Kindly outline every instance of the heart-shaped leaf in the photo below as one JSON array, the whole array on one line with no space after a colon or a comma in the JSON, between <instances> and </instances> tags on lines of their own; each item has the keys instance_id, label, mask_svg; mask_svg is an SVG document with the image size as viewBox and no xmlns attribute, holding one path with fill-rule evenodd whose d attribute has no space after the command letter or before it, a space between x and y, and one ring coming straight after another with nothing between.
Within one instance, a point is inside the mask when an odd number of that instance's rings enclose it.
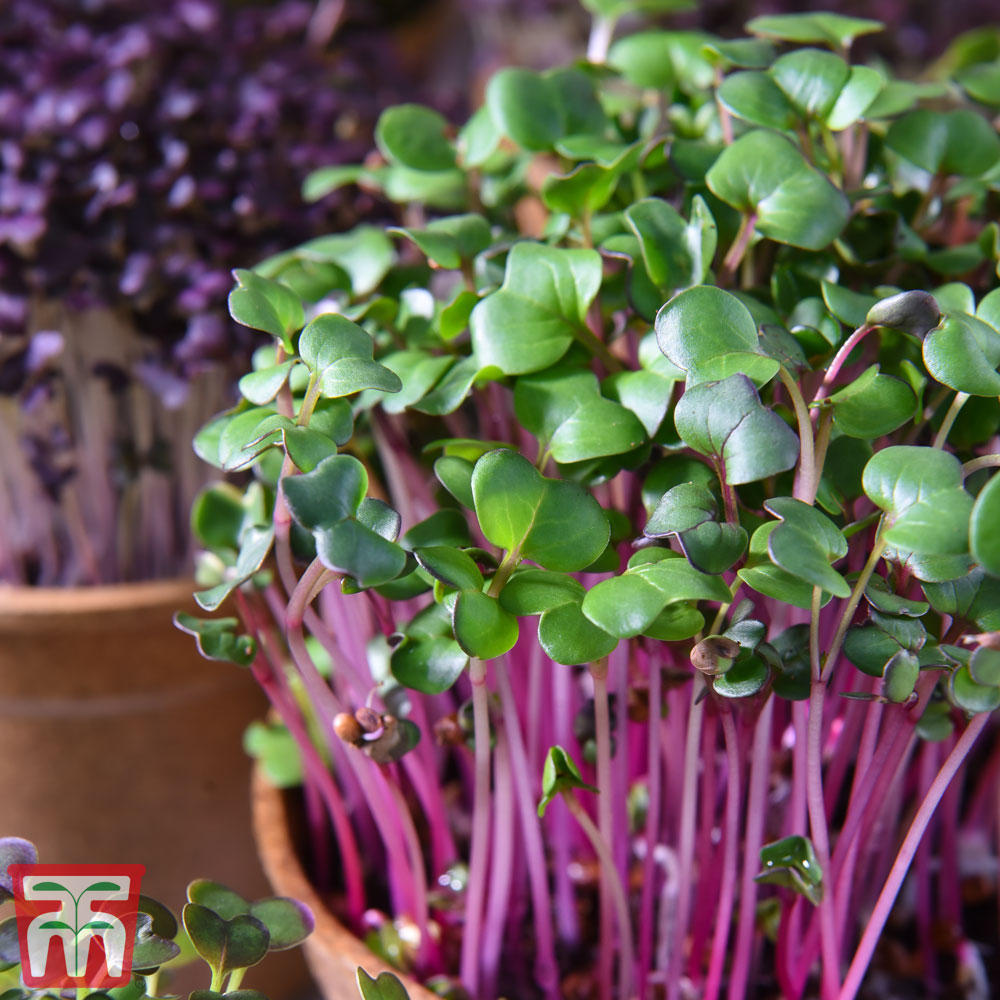
<instances>
[{"instance_id":1,"label":"heart-shaped leaf","mask_svg":"<svg viewBox=\"0 0 1000 1000\"><path fill-rule=\"evenodd\" d=\"M409 1000L409 995L399 979L390 972L382 972L377 979L372 978L362 967L357 968L357 984L363 1000Z\"/></svg>"},{"instance_id":2,"label":"heart-shaped leaf","mask_svg":"<svg viewBox=\"0 0 1000 1000\"><path fill-rule=\"evenodd\" d=\"M780 363L763 354L760 347L756 324L746 306L732 294L713 286L701 285L679 293L662 307L657 314L655 324L657 342L664 356L679 368L687 372L689 384L724 378L735 373L743 373L759 385L763 385L777 373Z\"/></svg>"},{"instance_id":3,"label":"heart-shaped leaf","mask_svg":"<svg viewBox=\"0 0 1000 1000\"><path fill-rule=\"evenodd\" d=\"M778 526L778 522L765 522L751 535L746 565L736 572L740 579L753 589L767 596L799 608L810 609L813 589L812 585L771 562L769 554L769 536ZM829 592L823 591L822 604L828 603L832 596Z\"/></svg>"},{"instance_id":4,"label":"heart-shaped leaf","mask_svg":"<svg viewBox=\"0 0 1000 1000\"><path fill-rule=\"evenodd\" d=\"M269 951L282 951L298 946L312 933L316 922L308 906L297 900L284 897L267 897L253 902L250 906L250 913L268 928L269 936Z\"/></svg>"},{"instance_id":5,"label":"heart-shaped leaf","mask_svg":"<svg viewBox=\"0 0 1000 1000\"><path fill-rule=\"evenodd\" d=\"M411 240L427 258L442 268L456 269L461 267L464 261L470 261L491 244L490 224L483 216L471 213L432 220L424 229L406 228L389 228L389 232L405 236Z\"/></svg>"},{"instance_id":6,"label":"heart-shaped leaf","mask_svg":"<svg viewBox=\"0 0 1000 1000\"><path fill-rule=\"evenodd\" d=\"M971 109L958 109L946 111L919 109L907 114L893 122L886 135L886 145L915 165L933 174L954 175L977 177L995 165L1000 155L1000 138L987 120Z\"/></svg>"},{"instance_id":7,"label":"heart-shaped leaf","mask_svg":"<svg viewBox=\"0 0 1000 1000\"><path fill-rule=\"evenodd\" d=\"M857 36L884 30L884 25L876 20L852 17L830 12L822 11L764 15L753 18L745 26L751 33L778 40L807 44L823 43L838 49L847 49Z\"/></svg>"},{"instance_id":8,"label":"heart-shaped leaf","mask_svg":"<svg viewBox=\"0 0 1000 1000\"><path fill-rule=\"evenodd\" d=\"M966 712L973 714L992 712L1000 706L1000 686L979 684L975 681L968 666L961 666L951 676L949 684L952 697L955 703Z\"/></svg>"},{"instance_id":9,"label":"heart-shaped leaf","mask_svg":"<svg viewBox=\"0 0 1000 1000\"><path fill-rule=\"evenodd\" d=\"M605 117L590 78L581 71L571 68L538 73L522 68L507 68L494 75L486 87L486 105L497 129L525 149L535 151L551 150L561 137L576 134L599 134L604 131Z\"/></svg>"},{"instance_id":10,"label":"heart-shaped leaf","mask_svg":"<svg viewBox=\"0 0 1000 1000\"><path fill-rule=\"evenodd\" d=\"M306 326L299 340L299 354L313 375L318 378L322 395L329 398L341 397L370 388L390 392L399 392L403 385L396 373L373 360L374 344L370 336L360 327L338 314L319 315Z\"/></svg>"},{"instance_id":11,"label":"heart-shaped leaf","mask_svg":"<svg viewBox=\"0 0 1000 1000\"><path fill-rule=\"evenodd\" d=\"M523 426L540 440L541 447L560 463L570 463L631 451L646 441L645 429L632 411L602 396L596 376L587 370L554 370L519 378L514 391L515 414Z\"/></svg>"},{"instance_id":12,"label":"heart-shaped leaf","mask_svg":"<svg viewBox=\"0 0 1000 1000\"><path fill-rule=\"evenodd\" d=\"M1000 362L1000 333L987 323L973 316L952 314L946 317L940 325L926 336L923 343L923 358L928 372L940 382L956 390L973 395L990 396L1000 395L1000 375L996 370Z\"/></svg>"},{"instance_id":13,"label":"heart-shaped leaf","mask_svg":"<svg viewBox=\"0 0 1000 1000\"><path fill-rule=\"evenodd\" d=\"M297 522L308 530L329 527L356 514L368 488L368 477L364 465L353 456L337 455L324 460L311 473L283 477L281 485L290 512Z\"/></svg>"},{"instance_id":14,"label":"heart-shaped leaf","mask_svg":"<svg viewBox=\"0 0 1000 1000\"><path fill-rule=\"evenodd\" d=\"M268 950L269 934L267 927L259 920L248 913L240 913L228 921L206 906L190 902L185 905L183 912L184 926L197 952L213 969L225 974L237 969L249 968L262 960Z\"/></svg>"},{"instance_id":15,"label":"heart-shaped leaf","mask_svg":"<svg viewBox=\"0 0 1000 1000\"><path fill-rule=\"evenodd\" d=\"M681 601L710 600L728 603L731 598L729 588L719 576L701 573L683 559L671 558L667 550L644 550L631 559L626 574L599 583L588 592L581 607L588 619L609 634L621 638L628 638L643 633L668 604Z\"/></svg>"},{"instance_id":16,"label":"heart-shaped leaf","mask_svg":"<svg viewBox=\"0 0 1000 1000\"><path fill-rule=\"evenodd\" d=\"M864 492L886 515L883 537L892 545L914 552L930 555L959 555L968 552L969 518L973 504L972 497L963 489L961 464L954 456L939 449L908 446L893 446L876 453L866 466L863 475Z\"/></svg>"},{"instance_id":17,"label":"heart-shaped leaf","mask_svg":"<svg viewBox=\"0 0 1000 1000\"><path fill-rule=\"evenodd\" d=\"M825 120L829 114L850 77L850 68L842 58L824 50L809 48L803 48L784 54L775 61L768 72L801 117Z\"/></svg>"},{"instance_id":18,"label":"heart-shaped leaf","mask_svg":"<svg viewBox=\"0 0 1000 1000\"><path fill-rule=\"evenodd\" d=\"M486 454L476 463L472 478L472 489L476 513L484 534L489 541L508 552L515 552L545 568L566 571L579 570L593 562L605 548L610 534L607 518L596 500L575 484L543 477L525 458L507 449L497 449Z\"/></svg>"},{"instance_id":19,"label":"heart-shaped leaf","mask_svg":"<svg viewBox=\"0 0 1000 1000\"><path fill-rule=\"evenodd\" d=\"M850 595L851 589L844 578L829 565L847 555L847 542L842 533L828 518L817 509L791 497L780 497L767 500L764 506L770 512L781 519L781 523L768 535L768 553L775 564L793 575L838 597L845 598Z\"/></svg>"},{"instance_id":20,"label":"heart-shaped leaf","mask_svg":"<svg viewBox=\"0 0 1000 1000\"><path fill-rule=\"evenodd\" d=\"M755 878L757 883L774 884L790 888L804 896L815 905L819 905L823 897L823 874L810 839L796 835L766 845L759 850L762 870Z\"/></svg>"},{"instance_id":21,"label":"heart-shaped leaf","mask_svg":"<svg viewBox=\"0 0 1000 1000\"><path fill-rule=\"evenodd\" d=\"M738 139L721 153L705 177L709 190L723 201L754 219L757 231L775 241L812 250L820 250L829 244L840 232L848 218L849 204L845 196L821 173L811 166L789 140L773 131L755 130Z\"/></svg>"},{"instance_id":22,"label":"heart-shaped leaf","mask_svg":"<svg viewBox=\"0 0 1000 1000\"><path fill-rule=\"evenodd\" d=\"M879 365L874 365L851 383L829 397L828 404L834 408L834 423L841 432L847 436L869 440L891 433L913 417L916 404L916 398L911 388L902 380L879 372Z\"/></svg>"},{"instance_id":23,"label":"heart-shaped leaf","mask_svg":"<svg viewBox=\"0 0 1000 1000\"><path fill-rule=\"evenodd\" d=\"M448 122L439 112L418 104L403 104L386 108L379 117L375 131L375 141L381 153L390 161L418 171L444 171L455 166L455 149L447 137Z\"/></svg>"},{"instance_id":24,"label":"heart-shaped leaf","mask_svg":"<svg viewBox=\"0 0 1000 1000\"><path fill-rule=\"evenodd\" d=\"M232 318L243 325L269 333L283 341L290 348L290 336L302 327L305 319L300 299L285 285L249 270L237 269L232 274L239 284L229 294L229 310Z\"/></svg>"},{"instance_id":25,"label":"heart-shaped leaf","mask_svg":"<svg viewBox=\"0 0 1000 1000\"><path fill-rule=\"evenodd\" d=\"M797 435L781 418L763 406L752 381L743 374L735 374L720 382L701 383L687 389L675 408L674 418L677 429L688 446L709 457L725 470L726 480L732 484L748 483L792 468L798 459L799 447Z\"/></svg>"},{"instance_id":26,"label":"heart-shaped leaf","mask_svg":"<svg viewBox=\"0 0 1000 1000\"><path fill-rule=\"evenodd\" d=\"M644 198L633 203L625 210L624 219L638 240L644 266L651 280L661 291L669 293L698 284L704 279L716 249L717 229L709 209L700 196L696 196L692 205L691 221L687 222L667 201L659 198Z\"/></svg>"},{"instance_id":27,"label":"heart-shaped leaf","mask_svg":"<svg viewBox=\"0 0 1000 1000\"><path fill-rule=\"evenodd\" d=\"M508 255L503 285L499 290L481 300L472 311L470 325L473 347L481 368L494 366L507 375L530 373L549 367L565 354L576 335L585 327L587 311L601 285L602 267L600 255L594 250L553 248L529 242L516 243Z\"/></svg>"},{"instance_id":28,"label":"heart-shaped leaf","mask_svg":"<svg viewBox=\"0 0 1000 1000\"><path fill-rule=\"evenodd\" d=\"M759 657L751 654L742 656L724 673L712 678L712 685L714 692L722 697L734 699L751 697L763 690L770 676L769 666Z\"/></svg>"}]
</instances>

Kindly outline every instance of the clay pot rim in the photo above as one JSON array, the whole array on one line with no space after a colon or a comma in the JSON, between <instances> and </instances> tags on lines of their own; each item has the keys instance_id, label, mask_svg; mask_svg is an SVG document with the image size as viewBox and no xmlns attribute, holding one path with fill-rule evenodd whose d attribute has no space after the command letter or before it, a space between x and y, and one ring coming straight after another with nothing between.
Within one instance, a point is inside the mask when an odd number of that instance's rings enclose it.
<instances>
[{"instance_id":1,"label":"clay pot rim","mask_svg":"<svg viewBox=\"0 0 1000 1000\"><path fill-rule=\"evenodd\" d=\"M343 980L336 985L343 992L332 995L359 996L355 979L355 969L360 965L371 975L375 976L384 971L393 972L402 981L412 1000L436 1000L435 995L376 956L335 917L309 880L299 860L290 831L288 804L285 794L269 781L260 766L255 765L251 785L253 830L263 870L276 893L298 899L312 910L315 920L314 932L305 944L306 950L321 950L335 956L343 967Z\"/></svg>"},{"instance_id":2,"label":"clay pot rim","mask_svg":"<svg viewBox=\"0 0 1000 1000\"><path fill-rule=\"evenodd\" d=\"M33 587L0 584L0 633L53 627L58 629L62 622L84 623L109 618L135 618L140 626L142 613L153 610L194 610L192 594L199 587L191 578L170 578L132 583L105 584L89 587Z\"/></svg>"}]
</instances>

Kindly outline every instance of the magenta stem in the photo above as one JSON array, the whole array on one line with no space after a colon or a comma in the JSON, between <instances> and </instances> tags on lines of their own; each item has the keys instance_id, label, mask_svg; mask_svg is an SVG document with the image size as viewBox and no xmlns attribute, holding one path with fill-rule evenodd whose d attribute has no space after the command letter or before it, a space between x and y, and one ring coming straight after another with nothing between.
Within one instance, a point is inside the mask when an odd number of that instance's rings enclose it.
<instances>
[{"instance_id":1,"label":"magenta stem","mask_svg":"<svg viewBox=\"0 0 1000 1000\"><path fill-rule=\"evenodd\" d=\"M468 881L465 902L465 922L460 961L460 980L472 996L478 996L484 897L486 892L490 830L490 791L491 757L488 691L486 684L486 663L475 658L470 661L474 723L475 759L474 796Z\"/></svg>"},{"instance_id":2,"label":"magenta stem","mask_svg":"<svg viewBox=\"0 0 1000 1000\"><path fill-rule=\"evenodd\" d=\"M646 1000L649 989L646 974L652 967L654 924L653 902L655 885L655 869L654 850L659 841L661 801L660 760L660 742L663 726L660 718L662 695L662 676L659 661L648 655L648 689L649 708L647 756L647 783L649 798L647 809L645 840L645 856L643 862L643 879L639 915L639 967L642 972L639 983L640 999Z\"/></svg>"},{"instance_id":3,"label":"magenta stem","mask_svg":"<svg viewBox=\"0 0 1000 1000\"><path fill-rule=\"evenodd\" d=\"M504 931L511 893L514 856L514 820L512 780L508 739L503 726L496 728L496 744L494 754L494 764L492 850L480 960L482 980L480 988L484 996L494 996L496 992L501 949L504 942Z\"/></svg>"},{"instance_id":4,"label":"magenta stem","mask_svg":"<svg viewBox=\"0 0 1000 1000\"><path fill-rule=\"evenodd\" d=\"M876 904L850 966L838 1000L854 1000L919 843L945 791L982 731L989 724L990 713L983 712L973 718L946 759L925 796L912 822Z\"/></svg>"},{"instance_id":5,"label":"magenta stem","mask_svg":"<svg viewBox=\"0 0 1000 1000\"><path fill-rule=\"evenodd\" d=\"M558 973L551 915L551 900L548 883L548 869L539 820L535 806L536 792L525 747L513 691L507 671L501 663L495 671L499 690L514 782L514 789L519 816L535 918L534 929L536 946L535 978L548 1000L559 1000ZM561 804L553 801L552 806Z\"/></svg>"},{"instance_id":6,"label":"magenta stem","mask_svg":"<svg viewBox=\"0 0 1000 1000\"><path fill-rule=\"evenodd\" d=\"M767 805L774 697L768 697L758 718L753 740L745 829L744 860L740 893L740 904L734 952L727 996L729 1000L741 1000L749 994L756 912L757 890L755 876L759 868L759 854L764 838L764 827Z\"/></svg>"},{"instance_id":7,"label":"magenta stem","mask_svg":"<svg viewBox=\"0 0 1000 1000\"><path fill-rule=\"evenodd\" d=\"M737 868L737 853L740 839L739 814L741 795L741 780L739 744L731 706L727 706L721 710L721 718L727 763L722 869L714 938L711 951L708 975L703 996L705 1000L718 1000L732 920Z\"/></svg>"},{"instance_id":8,"label":"magenta stem","mask_svg":"<svg viewBox=\"0 0 1000 1000\"><path fill-rule=\"evenodd\" d=\"M603 841L610 846L613 842L611 750L610 716L607 685L608 663L607 658L591 663L590 670L594 685L595 740L597 752L598 826ZM602 865L600 889L600 944L598 958L600 995L603 1000L611 1000L614 968L614 910L611 880L613 876L620 878L616 871L605 871Z\"/></svg>"},{"instance_id":9,"label":"magenta stem","mask_svg":"<svg viewBox=\"0 0 1000 1000\"><path fill-rule=\"evenodd\" d=\"M694 860L695 830L698 795L699 751L705 704L699 699L704 685L701 674L697 673L693 681L685 747L684 777L678 852L679 873L676 916L666 969L667 1000L679 1000L684 947L690 918L692 875Z\"/></svg>"}]
</instances>

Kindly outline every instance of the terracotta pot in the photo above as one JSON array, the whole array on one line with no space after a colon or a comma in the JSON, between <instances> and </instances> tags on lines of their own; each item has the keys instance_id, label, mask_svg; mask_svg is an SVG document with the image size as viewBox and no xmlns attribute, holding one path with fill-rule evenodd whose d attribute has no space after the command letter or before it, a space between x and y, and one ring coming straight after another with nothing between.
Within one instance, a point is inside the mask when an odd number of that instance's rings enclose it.
<instances>
[{"instance_id":1,"label":"terracotta pot","mask_svg":"<svg viewBox=\"0 0 1000 1000\"><path fill-rule=\"evenodd\" d=\"M356 983L356 968L361 965L372 976L392 969L363 945L332 913L308 880L300 861L294 831L294 818L290 812L286 795L269 783L258 768L253 777L253 809L254 831L262 864L276 895L295 897L306 903L313 911L316 921L315 931L305 943L304 948L307 964L325 1000L359 1000L360 995ZM434 995L407 977L397 974L405 985L412 1000L435 1000Z\"/></svg>"},{"instance_id":2,"label":"terracotta pot","mask_svg":"<svg viewBox=\"0 0 1000 1000\"><path fill-rule=\"evenodd\" d=\"M263 713L262 698L250 676L229 664L206 661L198 654L193 638L172 627L172 613L180 609L195 611L190 580L72 589L0 588L0 786L3 790L2 833L25 836L37 843L42 861L73 863L143 863L147 869L142 889L176 909L183 905L186 884L196 877L211 877L252 896L266 889L252 843L247 785L251 765L241 746L244 726Z\"/></svg>"}]
</instances>

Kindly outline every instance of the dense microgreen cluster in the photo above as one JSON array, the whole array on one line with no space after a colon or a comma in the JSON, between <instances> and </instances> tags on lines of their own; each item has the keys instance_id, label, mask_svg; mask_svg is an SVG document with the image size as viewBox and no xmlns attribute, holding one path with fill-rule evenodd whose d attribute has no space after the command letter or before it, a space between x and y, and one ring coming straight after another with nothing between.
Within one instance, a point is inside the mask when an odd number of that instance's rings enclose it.
<instances>
[{"instance_id":1,"label":"dense microgreen cluster","mask_svg":"<svg viewBox=\"0 0 1000 1000\"><path fill-rule=\"evenodd\" d=\"M968 797L947 788L972 751L997 759L991 712L1000 705L1000 298L996 223L1000 162L986 65L939 86L893 79L883 68L851 63L852 39L882 29L875 21L817 13L758 18L734 41L684 31L646 30L612 41L620 14L673 5L597 1L588 61L542 73L508 67L489 81L484 104L461 128L412 103L384 112L377 129L378 167L321 174L310 193L363 179L400 205L401 227L363 227L307 243L236 274L232 315L275 339L241 383L244 401L203 428L195 449L223 471L253 470L245 490L220 485L201 497L193 519L207 546L198 601L209 611L230 600L241 620L181 621L209 656L251 664L281 722L252 741L278 775L297 775L328 812L337 847L312 809L315 854L336 860L345 916L395 966L431 979L441 995L547 997L588 990L601 997L805 995L854 1000L905 875L919 850L914 920L926 968L952 967L929 931L939 906L965 949L956 879L959 819L988 836L997 799L992 767L966 773ZM374 876L384 876L390 916L364 910ZM361 977L363 996L398 996L397 983ZM909 824L903 796L921 802Z\"/></svg>"},{"instance_id":2,"label":"dense microgreen cluster","mask_svg":"<svg viewBox=\"0 0 1000 1000\"><path fill-rule=\"evenodd\" d=\"M162 992L169 984L169 969L201 958L209 968L212 977L208 988L192 991L188 1000L268 1000L261 991L240 988L246 973L270 952L288 950L301 944L313 931L314 919L308 907L294 898L270 897L250 902L231 889L210 880L198 879L189 885L181 923L165 904L141 894L132 951L132 980L125 986L95 990L81 978L71 993L81 1000L150 1000L171 994ZM21 957L15 915L0 921L0 996L5 1000L58 1000L65 995L62 990L36 989L23 986L20 976ZM7 867L12 864L38 864L38 853L33 843L20 837L0 837L0 907L13 899L13 883Z\"/></svg>"}]
</instances>

